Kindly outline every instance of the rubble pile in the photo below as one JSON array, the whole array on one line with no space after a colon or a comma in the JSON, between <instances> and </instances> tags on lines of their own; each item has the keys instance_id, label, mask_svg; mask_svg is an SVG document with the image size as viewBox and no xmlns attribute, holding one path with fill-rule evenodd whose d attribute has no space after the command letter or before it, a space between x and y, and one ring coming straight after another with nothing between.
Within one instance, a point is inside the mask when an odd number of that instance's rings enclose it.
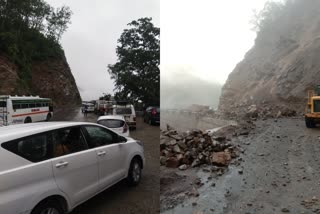
<instances>
[{"instance_id":1,"label":"rubble pile","mask_svg":"<svg viewBox=\"0 0 320 214\"><path fill-rule=\"evenodd\" d=\"M237 149L229 143L230 139L223 135L217 135L209 131L195 130L183 133L179 133L171 127L167 125L167 130L161 131L160 142L160 164L172 168L178 168L184 170L191 166L191 167L195 167L199 166L203 164L212 164L218 166L228 166L232 158L237 157L236 151Z\"/></svg>"},{"instance_id":2,"label":"rubble pile","mask_svg":"<svg viewBox=\"0 0 320 214\"><path fill-rule=\"evenodd\" d=\"M254 104L250 105L236 105L236 107L234 111L224 112L219 111L215 114L223 118L227 118L235 120L244 119L266 119L271 118L290 117L294 117L298 115L296 111L285 106L280 106L268 104Z\"/></svg>"}]
</instances>

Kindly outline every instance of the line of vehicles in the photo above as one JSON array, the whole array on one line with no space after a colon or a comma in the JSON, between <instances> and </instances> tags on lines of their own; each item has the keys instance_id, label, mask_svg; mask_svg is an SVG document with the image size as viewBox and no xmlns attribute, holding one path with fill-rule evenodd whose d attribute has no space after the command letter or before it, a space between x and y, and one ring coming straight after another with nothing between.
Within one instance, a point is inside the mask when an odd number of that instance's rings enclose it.
<instances>
[{"instance_id":1,"label":"line of vehicles","mask_svg":"<svg viewBox=\"0 0 320 214\"><path fill-rule=\"evenodd\" d=\"M0 184L5 184L0 186L0 213L11 214L21 213L26 214L62 214L71 212L75 207L122 180L126 180L130 186L135 186L140 182L145 162L143 142L129 137L129 126L136 128L136 113L132 104L117 102L98 110L99 117L97 123L77 122L48 122L34 123L41 121L49 121L53 115L52 103L50 99L33 96L0 96L0 124L4 127L0 127ZM150 124L160 123L160 109L156 107L148 107L144 114L144 121ZM98 103L100 107L106 103Z\"/></svg>"}]
</instances>

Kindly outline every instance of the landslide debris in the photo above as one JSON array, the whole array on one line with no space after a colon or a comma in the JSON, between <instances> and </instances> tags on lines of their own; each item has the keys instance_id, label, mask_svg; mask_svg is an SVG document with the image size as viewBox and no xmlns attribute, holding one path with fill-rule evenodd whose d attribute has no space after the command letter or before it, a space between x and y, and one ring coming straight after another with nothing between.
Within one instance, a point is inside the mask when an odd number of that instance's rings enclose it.
<instances>
[{"instance_id":1,"label":"landslide debris","mask_svg":"<svg viewBox=\"0 0 320 214\"><path fill-rule=\"evenodd\" d=\"M240 126L232 125L224 127L217 130L208 130L204 131L198 129L181 133L178 133L174 128L167 125L167 130L161 130L160 141L160 164L169 168L178 168L181 170L185 170L190 167L197 167L204 164L225 167L230 164L231 160L237 157L240 150L238 146L231 145L231 139L233 136L248 135L252 127L252 123L250 121L245 125Z\"/></svg>"}]
</instances>

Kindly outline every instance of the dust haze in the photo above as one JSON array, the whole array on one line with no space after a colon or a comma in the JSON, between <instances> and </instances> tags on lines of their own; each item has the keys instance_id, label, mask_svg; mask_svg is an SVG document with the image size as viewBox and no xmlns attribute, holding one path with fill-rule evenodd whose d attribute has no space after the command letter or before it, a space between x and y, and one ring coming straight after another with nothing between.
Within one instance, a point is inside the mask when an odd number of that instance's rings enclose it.
<instances>
[{"instance_id":1,"label":"dust haze","mask_svg":"<svg viewBox=\"0 0 320 214\"><path fill-rule=\"evenodd\" d=\"M204 80L193 74L197 71L190 67L173 67L165 66L167 67L162 67L165 71L166 75L161 75L161 108L166 109L181 109L186 108L193 104L206 105L211 106L215 108L218 106L220 94L221 92L222 84L209 79L208 80Z\"/></svg>"}]
</instances>

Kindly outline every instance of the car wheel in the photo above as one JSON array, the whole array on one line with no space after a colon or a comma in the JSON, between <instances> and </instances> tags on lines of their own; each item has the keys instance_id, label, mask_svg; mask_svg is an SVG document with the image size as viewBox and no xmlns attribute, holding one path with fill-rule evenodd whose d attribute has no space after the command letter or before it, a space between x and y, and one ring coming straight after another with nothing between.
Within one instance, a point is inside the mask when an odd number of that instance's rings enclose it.
<instances>
[{"instance_id":1,"label":"car wheel","mask_svg":"<svg viewBox=\"0 0 320 214\"><path fill-rule=\"evenodd\" d=\"M148 121L149 126L150 125L153 125L153 123L151 119L151 117Z\"/></svg>"},{"instance_id":2,"label":"car wheel","mask_svg":"<svg viewBox=\"0 0 320 214\"><path fill-rule=\"evenodd\" d=\"M64 212L59 203L55 201L47 200L49 201L45 201L36 206L32 212L30 213L33 214L63 214Z\"/></svg>"},{"instance_id":3,"label":"car wheel","mask_svg":"<svg viewBox=\"0 0 320 214\"><path fill-rule=\"evenodd\" d=\"M136 186L140 182L142 174L141 164L139 160L135 158L136 159L133 159L130 165L129 171L128 174L127 181L130 187L131 186Z\"/></svg>"},{"instance_id":4,"label":"car wheel","mask_svg":"<svg viewBox=\"0 0 320 214\"><path fill-rule=\"evenodd\" d=\"M25 123L32 123L32 119L29 117L27 117L24 122Z\"/></svg>"}]
</instances>

